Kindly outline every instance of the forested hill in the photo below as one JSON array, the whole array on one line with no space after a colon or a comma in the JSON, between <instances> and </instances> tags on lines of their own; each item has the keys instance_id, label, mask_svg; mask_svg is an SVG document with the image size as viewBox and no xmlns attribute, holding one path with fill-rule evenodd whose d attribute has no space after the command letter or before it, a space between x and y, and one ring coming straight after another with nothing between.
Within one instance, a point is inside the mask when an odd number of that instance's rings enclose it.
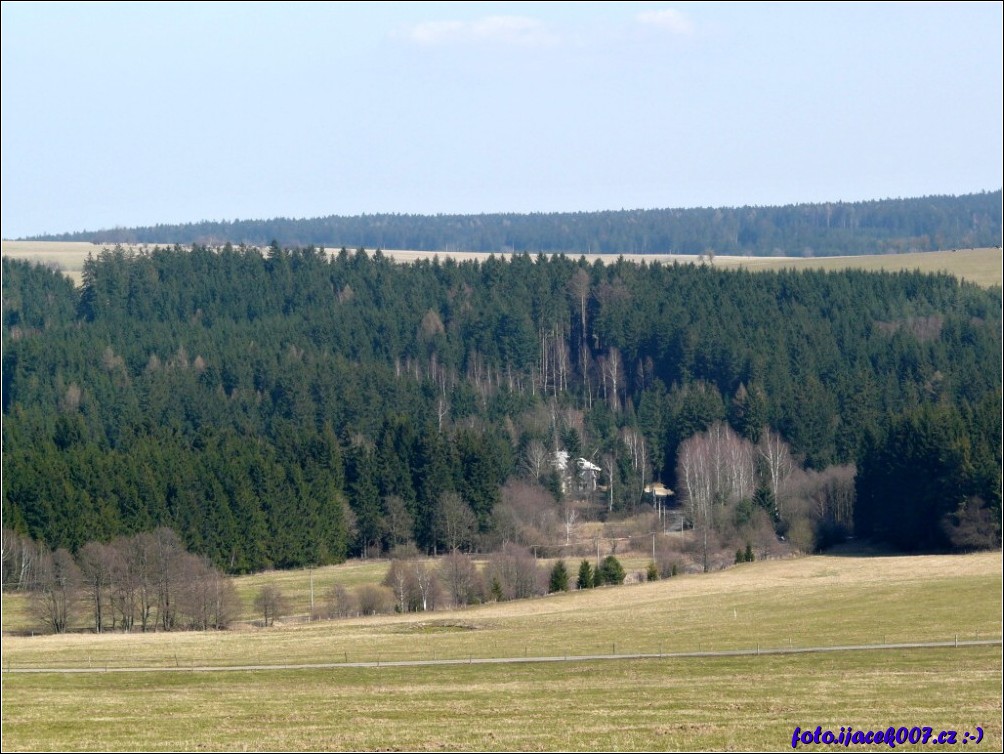
<instances>
[{"instance_id":1,"label":"forested hill","mask_svg":"<svg viewBox=\"0 0 1004 754\"><path fill-rule=\"evenodd\" d=\"M40 236L32 240L89 241L97 243L198 244L217 245L227 243L263 246L275 241L285 246L356 247L434 251L609 253L614 254L657 253L777 256L821 256L886 253L995 246L1002 242L1002 190L965 195L766 207L630 210L600 212L421 216L392 214L294 219L215 221Z\"/></svg>"},{"instance_id":2,"label":"forested hill","mask_svg":"<svg viewBox=\"0 0 1004 754\"><path fill-rule=\"evenodd\" d=\"M658 478L676 487L682 442L722 421L752 444L775 432L810 471L857 462L856 532L915 550L1000 545L1001 295L944 275L725 271L694 265L590 264L562 256L395 264L383 255L272 247L264 254L254 249L160 249L140 254L107 248L86 264L81 290L49 268L3 259L3 522L55 548L171 525L191 548L232 571L327 562L412 541L424 550L491 546L517 538L518 519L539 533L543 503L504 499L503 487L517 480L562 494L551 462L537 452L560 450L602 462L603 515L637 510L644 481ZM848 510L833 515L814 501L782 511L762 489L728 516L738 527L761 502L779 528L850 524Z\"/></svg>"}]
</instances>

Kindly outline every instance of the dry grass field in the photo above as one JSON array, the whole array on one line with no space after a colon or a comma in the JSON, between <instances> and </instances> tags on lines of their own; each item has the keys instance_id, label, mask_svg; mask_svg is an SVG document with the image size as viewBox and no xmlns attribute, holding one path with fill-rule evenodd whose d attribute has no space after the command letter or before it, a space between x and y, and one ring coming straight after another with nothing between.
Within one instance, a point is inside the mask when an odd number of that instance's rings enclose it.
<instances>
[{"instance_id":1,"label":"dry grass field","mask_svg":"<svg viewBox=\"0 0 1004 754\"><path fill-rule=\"evenodd\" d=\"M565 663L192 672L185 666L300 663L596 653L799 646L1001 637L1001 553L963 556L867 557L818 556L750 564L715 573L440 613L386 616L223 632L100 636L4 637L2 667L92 667L97 673L3 675L3 750L385 749L626 750L788 748L794 726L862 729L921 726L986 733L979 750L1001 748L1001 647L852 651L831 654L569 662ZM163 671L136 674L102 673L102 667L157 666ZM346 567L345 579L370 577L355 564Z\"/></svg>"},{"instance_id":2,"label":"dry grass field","mask_svg":"<svg viewBox=\"0 0 1004 754\"><path fill-rule=\"evenodd\" d=\"M2 667L167 667L267 665L485 657L551 656L736 649L890 643L1000 637L1002 568L999 552L959 556L863 557L819 556L747 564L716 573L680 576L662 581L606 588L456 610L280 625L266 629L244 626L225 632L182 632L167 634L77 634L35 637L7 636L3 640ZM357 569L353 564L331 568Z\"/></svg>"},{"instance_id":3,"label":"dry grass field","mask_svg":"<svg viewBox=\"0 0 1004 754\"><path fill-rule=\"evenodd\" d=\"M1002 255L1000 249L985 248L890 255L865 255L830 257L775 257L715 256L713 266L724 269L743 268L751 270L804 269L839 270L852 269L895 272L917 270L927 273L945 272L986 287L1002 286ZM626 261L666 264L701 264L693 255L652 255L628 254L623 256ZM402 251L390 250L383 253L397 260L405 262L433 258L437 254L430 252ZM438 253L441 258L448 255L456 258L482 260L491 256L486 253ZM616 255L583 254L590 263L600 260L609 262L617 259ZM338 250L328 249L332 254Z\"/></svg>"},{"instance_id":4,"label":"dry grass field","mask_svg":"<svg viewBox=\"0 0 1004 754\"><path fill-rule=\"evenodd\" d=\"M327 594L336 584L351 590L364 584L381 584L390 566L390 561L385 559L355 559L339 565L305 569L267 571L250 575L233 577L241 604L240 621L251 622L261 619L254 607L254 600L264 585L270 585L279 589L288 606L284 614L300 621L312 614L311 599L312 591L316 611L322 607ZM3 611L0 617L0 629L5 633L30 633L39 629L37 621L31 614L27 594L11 593L3 596ZM643 580L650 557L637 554L619 554L618 558L627 572L629 582ZM73 630L86 630L92 625L87 611L80 611L72 624ZM573 580L580 559L570 558L565 561L571 567ZM541 568L549 569L555 560L541 559ZM487 561L475 560L478 567L482 569ZM430 557L426 562L435 563Z\"/></svg>"},{"instance_id":5,"label":"dry grass field","mask_svg":"<svg viewBox=\"0 0 1004 754\"><path fill-rule=\"evenodd\" d=\"M567 663L528 665L345 669L297 671L4 676L2 749L6 751L385 750L510 751L789 750L794 727L865 730L921 726L958 731L959 749L999 751L1001 747L1001 655L998 647L956 649L861 652L827 655ZM981 745L961 746L963 733L985 729ZM894 750L930 750L932 746L906 745ZM850 750L890 750L888 746L854 747Z\"/></svg>"},{"instance_id":6,"label":"dry grass field","mask_svg":"<svg viewBox=\"0 0 1004 754\"><path fill-rule=\"evenodd\" d=\"M762 270L786 268L835 270L848 268L865 270L945 272L987 287L1002 286L1002 258L1000 248L986 248L893 255L875 255L817 258L716 256L714 267ZM79 285L81 281L81 272L88 255L99 253L102 246L84 242L36 242L2 241L2 255L58 266ZM479 252L429 252L398 250L386 250L384 254L398 261L405 262L449 256L459 259L483 260L492 255ZM667 264L678 263L699 263L694 256L668 255L623 255L629 261ZM591 262L596 260L611 261L618 257L612 255L585 254L586 259ZM131 246L132 250L141 250L152 246ZM338 249L328 248L328 253L337 253Z\"/></svg>"}]
</instances>

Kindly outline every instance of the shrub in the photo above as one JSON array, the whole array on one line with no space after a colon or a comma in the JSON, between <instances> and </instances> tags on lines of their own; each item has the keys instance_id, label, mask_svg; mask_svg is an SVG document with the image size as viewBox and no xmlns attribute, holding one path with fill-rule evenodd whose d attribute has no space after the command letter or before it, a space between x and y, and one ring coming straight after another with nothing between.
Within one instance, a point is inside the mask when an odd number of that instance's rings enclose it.
<instances>
[{"instance_id":1,"label":"shrub","mask_svg":"<svg viewBox=\"0 0 1004 754\"><path fill-rule=\"evenodd\" d=\"M391 611L394 600L392 591L386 587L369 584L365 584L357 588L356 595L359 611L363 615L372 615L386 613Z\"/></svg>"},{"instance_id":2,"label":"shrub","mask_svg":"<svg viewBox=\"0 0 1004 754\"><path fill-rule=\"evenodd\" d=\"M355 595L350 592L347 588L340 584L334 584L325 595L323 611L324 616L330 618L342 618L351 616L359 612L359 606Z\"/></svg>"},{"instance_id":3,"label":"shrub","mask_svg":"<svg viewBox=\"0 0 1004 754\"><path fill-rule=\"evenodd\" d=\"M499 551L492 555L486 567L486 576L490 581L493 596L497 599L496 584L501 592L501 599L522 599L545 593L546 575L538 569L537 562L527 549L509 542Z\"/></svg>"}]
</instances>

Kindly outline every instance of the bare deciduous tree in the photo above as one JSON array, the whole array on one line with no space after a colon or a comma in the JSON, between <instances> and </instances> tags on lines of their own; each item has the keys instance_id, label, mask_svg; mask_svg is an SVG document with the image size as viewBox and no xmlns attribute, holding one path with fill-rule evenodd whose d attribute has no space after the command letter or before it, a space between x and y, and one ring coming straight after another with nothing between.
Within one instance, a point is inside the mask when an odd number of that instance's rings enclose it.
<instances>
[{"instance_id":1,"label":"bare deciduous tree","mask_svg":"<svg viewBox=\"0 0 1004 754\"><path fill-rule=\"evenodd\" d=\"M502 488L502 501L493 512L493 521L500 526L495 527L497 546L502 547L505 542L516 542L526 544L559 543L560 529L557 504L552 494L540 486L523 480L512 480Z\"/></svg>"},{"instance_id":2,"label":"bare deciduous tree","mask_svg":"<svg viewBox=\"0 0 1004 754\"><path fill-rule=\"evenodd\" d=\"M384 510L384 521L390 549L411 542L413 529L413 520L403 499L396 495L391 495L383 498Z\"/></svg>"},{"instance_id":3,"label":"bare deciduous tree","mask_svg":"<svg viewBox=\"0 0 1004 754\"><path fill-rule=\"evenodd\" d=\"M440 581L445 587L448 598L454 605L461 606L475 603L483 600L483 584L479 573L474 563L468 555L457 552L452 552L444 558L440 566Z\"/></svg>"},{"instance_id":4,"label":"bare deciduous tree","mask_svg":"<svg viewBox=\"0 0 1004 754\"><path fill-rule=\"evenodd\" d=\"M431 568L425 561L412 561L411 566L419 604L419 609L423 611L434 610L440 598L441 592L436 569Z\"/></svg>"},{"instance_id":5,"label":"bare deciduous tree","mask_svg":"<svg viewBox=\"0 0 1004 754\"><path fill-rule=\"evenodd\" d=\"M682 482L683 500L691 522L700 539L703 567L709 569L709 544L716 517L716 506L722 507L750 499L756 487L756 476L752 446L723 423L713 424L707 431L691 437L680 445L678 479Z\"/></svg>"},{"instance_id":6,"label":"bare deciduous tree","mask_svg":"<svg viewBox=\"0 0 1004 754\"><path fill-rule=\"evenodd\" d=\"M587 307L590 290L590 278L587 271L580 268L571 278L568 283L568 288L571 296L578 306L580 318L580 346L579 365L585 388L587 407L592 408L592 395L589 374L588 344L587 333Z\"/></svg>"},{"instance_id":7,"label":"bare deciduous tree","mask_svg":"<svg viewBox=\"0 0 1004 754\"><path fill-rule=\"evenodd\" d=\"M52 553L42 551L39 566L39 580L36 591L32 594L32 610L36 617L49 629L55 633L62 633L66 631L75 616L81 593L81 572L69 551L61 548Z\"/></svg>"},{"instance_id":8,"label":"bare deciduous tree","mask_svg":"<svg viewBox=\"0 0 1004 754\"><path fill-rule=\"evenodd\" d=\"M391 562L390 568L381 584L390 589L393 594L397 611L402 613L410 611L416 590L414 582L414 576L406 560L394 558Z\"/></svg>"},{"instance_id":9,"label":"bare deciduous tree","mask_svg":"<svg viewBox=\"0 0 1004 754\"><path fill-rule=\"evenodd\" d=\"M152 577L157 601L158 619L163 630L170 630L176 627L178 616L177 604L179 588L183 579L181 564L185 549L178 535L172 529L161 527L152 532L152 548L149 573Z\"/></svg>"},{"instance_id":10,"label":"bare deciduous tree","mask_svg":"<svg viewBox=\"0 0 1004 754\"><path fill-rule=\"evenodd\" d=\"M527 475L535 481L539 483L542 477L546 475L550 470L552 461L551 454L540 440L532 440L527 446L524 456L522 466Z\"/></svg>"},{"instance_id":11,"label":"bare deciduous tree","mask_svg":"<svg viewBox=\"0 0 1004 754\"><path fill-rule=\"evenodd\" d=\"M324 608L326 617L333 618L340 618L352 616L359 612L359 608L356 596L344 586L340 584L335 584L328 591L325 596L324 603Z\"/></svg>"},{"instance_id":12,"label":"bare deciduous tree","mask_svg":"<svg viewBox=\"0 0 1004 754\"><path fill-rule=\"evenodd\" d=\"M491 556L486 569L486 582L496 584L500 588L503 599L521 599L545 593L547 574L539 569L536 561L526 548L510 543Z\"/></svg>"},{"instance_id":13,"label":"bare deciduous tree","mask_svg":"<svg viewBox=\"0 0 1004 754\"><path fill-rule=\"evenodd\" d=\"M437 526L441 540L450 551L469 548L473 543L477 525L477 519L470 506L455 493L447 491L441 498L437 513Z\"/></svg>"},{"instance_id":14,"label":"bare deciduous tree","mask_svg":"<svg viewBox=\"0 0 1004 754\"><path fill-rule=\"evenodd\" d=\"M787 501L785 486L795 467L789 448L780 435L766 427L761 433L760 441L757 447L757 453L764 471L764 475L776 506L779 517L786 518L787 512L785 505Z\"/></svg>"},{"instance_id":15,"label":"bare deciduous tree","mask_svg":"<svg viewBox=\"0 0 1004 754\"><path fill-rule=\"evenodd\" d=\"M635 500L641 500L643 496L648 472L648 450L644 435L627 426L621 433L622 440L630 455L631 464L634 472L637 488L631 492Z\"/></svg>"},{"instance_id":16,"label":"bare deciduous tree","mask_svg":"<svg viewBox=\"0 0 1004 754\"><path fill-rule=\"evenodd\" d=\"M274 620L278 617L282 617L288 609L288 603L283 593L276 585L266 584L261 588L254 601L255 610L263 616L263 626L274 625Z\"/></svg>"},{"instance_id":17,"label":"bare deciduous tree","mask_svg":"<svg viewBox=\"0 0 1004 754\"><path fill-rule=\"evenodd\" d=\"M702 545L702 556L703 568L706 572L709 567L708 555L710 530L713 524L714 483L711 466L711 453L708 438L702 434L698 434L681 443L678 454L678 478L682 486L683 500L692 526Z\"/></svg>"},{"instance_id":18,"label":"bare deciduous tree","mask_svg":"<svg viewBox=\"0 0 1004 754\"><path fill-rule=\"evenodd\" d=\"M124 542L125 550L125 566L128 570L128 581L119 583L128 583L133 590L129 596L135 608L143 633L152 627L153 611L157 604L157 581L158 577L155 553L157 545L154 535L148 531L136 535ZM130 628L132 623L130 618Z\"/></svg>"},{"instance_id":19,"label":"bare deciduous tree","mask_svg":"<svg viewBox=\"0 0 1004 754\"><path fill-rule=\"evenodd\" d=\"M3 528L2 533L2 561L3 565L2 582L4 591L26 591L34 589L40 578L39 568L42 553L44 548L38 543L28 537L21 536L11 529Z\"/></svg>"},{"instance_id":20,"label":"bare deciduous tree","mask_svg":"<svg viewBox=\"0 0 1004 754\"><path fill-rule=\"evenodd\" d=\"M441 591L436 570L432 568L421 558L394 558L382 584L393 592L396 608L400 612L434 610L441 596ZM453 554L458 554L454 549Z\"/></svg>"},{"instance_id":21,"label":"bare deciduous tree","mask_svg":"<svg viewBox=\"0 0 1004 754\"><path fill-rule=\"evenodd\" d=\"M89 542L79 550L78 559L82 575L82 585L93 612L95 632L100 633L104 627L105 617L105 608L110 606L112 576L116 552L111 546L95 542Z\"/></svg>"},{"instance_id":22,"label":"bare deciduous tree","mask_svg":"<svg viewBox=\"0 0 1004 754\"><path fill-rule=\"evenodd\" d=\"M623 364L621 354L618 348L612 346L608 351L607 357L604 362L604 371L606 379L609 381L609 388L608 395L613 413L618 413L620 408L620 393L623 388Z\"/></svg>"},{"instance_id":23,"label":"bare deciduous tree","mask_svg":"<svg viewBox=\"0 0 1004 754\"><path fill-rule=\"evenodd\" d=\"M236 617L239 612L239 600L231 580L225 576L206 559L186 552L179 560L178 569L184 580L178 591L176 602L179 616L185 616L188 626L197 630L219 629L226 628Z\"/></svg>"}]
</instances>

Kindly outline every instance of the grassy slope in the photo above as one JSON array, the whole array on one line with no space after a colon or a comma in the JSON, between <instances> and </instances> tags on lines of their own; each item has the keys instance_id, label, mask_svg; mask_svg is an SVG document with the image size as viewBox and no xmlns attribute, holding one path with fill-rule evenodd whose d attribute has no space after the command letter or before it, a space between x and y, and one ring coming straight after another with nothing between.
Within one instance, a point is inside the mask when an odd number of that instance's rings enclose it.
<instances>
[{"instance_id":1,"label":"grassy slope","mask_svg":"<svg viewBox=\"0 0 1004 754\"><path fill-rule=\"evenodd\" d=\"M470 666L239 672L3 676L3 749L193 749L200 748L353 749L601 749L788 748L794 726L875 728L906 725L974 731L979 724L988 735L978 749L995 750L1001 747L1001 648L988 648L855 652L826 655L567 663L520 666ZM820 644L890 640L1001 636L1001 553L962 556L864 557L815 557L752 564L717 573L447 613L373 618L240 632L4 638L3 665L154 664L325 661L348 659L553 653L619 650L713 648Z\"/></svg>"},{"instance_id":2,"label":"grassy slope","mask_svg":"<svg viewBox=\"0 0 1004 754\"><path fill-rule=\"evenodd\" d=\"M1001 750L1001 656L998 648L851 653L836 655L576 663L540 666L476 666L302 671L5 677L3 701L3 750L272 750L573 750L788 749L794 726L867 729L921 726L962 731L983 727L986 735L978 750Z\"/></svg>"},{"instance_id":3,"label":"grassy slope","mask_svg":"<svg viewBox=\"0 0 1004 754\"><path fill-rule=\"evenodd\" d=\"M240 620L251 621L261 619L254 608L254 600L264 585L273 585L280 589L288 604L287 615L302 618L311 614L311 582L313 582L314 606L319 609L323 604L327 593L336 583L350 589L366 584L381 584L389 569L390 561L385 559L356 559L336 566L264 572L233 578L241 603ZM31 614L27 595L14 593L3 594L3 610L0 616L0 626L3 632L26 633L39 630L38 622ZM651 557L634 554L617 555L628 574L628 581L642 580ZM86 608L79 611L71 627L75 630L85 630L91 627L92 620ZM573 583L580 558L567 558L566 563L572 571ZM541 559L542 566L549 568L554 561ZM481 568L486 561L476 561ZM427 562L434 563L431 557Z\"/></svg>"},{"instance_id":4,"label":"grassy slope","mask_svg":"<svg viewBox=\"0 0 1004 754\"><path fill-rule=\"evenodd\" d=\"M2 666L69 667L276 664L374 660L484 657L707 650L895 642L1000 636L1002 567L999 552L963 556L863 557L820 556L751 564L712 574L685 576L658 582L576 592L531 600L432 613L396 615L206 633L76 635L4 638Z\"/></svg>"}]
</instances>

